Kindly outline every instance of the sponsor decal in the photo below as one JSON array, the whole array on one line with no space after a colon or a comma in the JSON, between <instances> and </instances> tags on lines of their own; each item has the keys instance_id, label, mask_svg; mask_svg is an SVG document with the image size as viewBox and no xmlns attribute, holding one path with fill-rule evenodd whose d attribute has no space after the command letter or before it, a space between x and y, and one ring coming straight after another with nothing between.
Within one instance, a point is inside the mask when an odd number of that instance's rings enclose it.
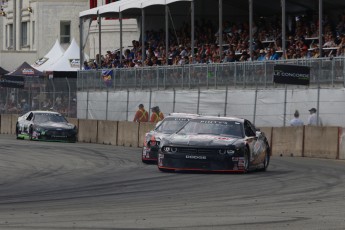
<instances>
[{"instance_id":1,"label":"sponsor decal","mask_svg":"<svg viewBox=\"0 0 345 230\"><path fill-rule=\"evenodd\" d=\"M229 123L226 121L220 121L206 120L201 120L200 123L203 124L217 124L226 125Z\"/></svg>"},{"instance_id":2,"label":"sponsor decal","mask_svg":"<svg viewBox=\"0 0 345 230\"><path fill-rule=\"evenodd\" d=\"M22 74L27 75L34 75L34 70L32 69L24 69L26 68L22 69Z\"/></svg>"},{"instance_id":3,"label":"sponsor decal","mask_svg":"<svg viewBox=\"0 0 345 230\"><path fill-rule=\"evenodd\" d=\"M232 157L232 161L239 161L239 158L237 157Z\"/></svg>"},{"instance_id":4,"label":"sponsor decal","mask_svg":"<svg viewBox=\"0 0 345 230\"><path fill-rule=\"evenodd\" d=\"M78 59L71 59L69 60L71 68L80 68L80 60Z\"/></svg>"},{"instance_id":5,"label":"sponsor decal","mask_svg":"<svg viewBox=\"0 0 345 230\"><path fill-rule=\"evenodd\" d=\"M205 160L208 158L205 156L200 156L190 155L186 155L186 157L184 158L189 159L198 159Z\"/></svg>"},{"instance_id":6,"label":"sponsor decal","mask_svg":"<svg viewBox=\"0 0 345 230\"><path fill-rule=\"evenodd\" d=\"M235 138L223 137L219 137L216 139L223 140L233 140Z\"/></svg>"},{"instance_id":7,"label":"sponsor decal","mask_svg":"<svg viewBox=\"0 0 345 230\"><path fill-rule=\"evenodd\" d=\"M39 59L36 61L35 62L33 65L34 67L38 67L45 63L49 58L45 57L44 57L40 59Z\"/></svg>"},{"instance_id":8,"label":"sponsor decal","mask_svg":"<svg viewBox=\"0 0 345 230\"><path fill-rule=\"evenodd\" d=\"M243 167L244 165L244 158L243 157L239 157L238 161L238 165L239 167Z\"/></svg>"}]
</instances>

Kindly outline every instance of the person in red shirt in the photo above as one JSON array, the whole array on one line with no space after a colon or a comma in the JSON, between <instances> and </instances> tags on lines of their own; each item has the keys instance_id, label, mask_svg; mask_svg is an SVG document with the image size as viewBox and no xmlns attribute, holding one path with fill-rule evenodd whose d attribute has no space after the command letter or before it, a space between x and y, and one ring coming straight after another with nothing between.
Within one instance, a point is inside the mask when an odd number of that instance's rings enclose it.
<instances>
[{"instance_id":1,"label":"person in red shirt","mask_svg":"<svg viewBox=\"0 0 345 230\"><path fill-rule=\"evenodd\" d=\"M138 106L139 108L136 113L133 120L135 122L148 122L148 113L145 109L143 104L141 104Z\"/></svg>"},{"instance_id":2,"label":"person in red shirt","mask_svg":"<svg viewBox=\"0 0 345 230\"><path fill-rule=\"evenodd\" d=\"M153 107L151 108L152 112L151 119L150 117L150 122L158 122L164 119L164 115L160 110L158 106Z\"/></svg>"}]
</instances>

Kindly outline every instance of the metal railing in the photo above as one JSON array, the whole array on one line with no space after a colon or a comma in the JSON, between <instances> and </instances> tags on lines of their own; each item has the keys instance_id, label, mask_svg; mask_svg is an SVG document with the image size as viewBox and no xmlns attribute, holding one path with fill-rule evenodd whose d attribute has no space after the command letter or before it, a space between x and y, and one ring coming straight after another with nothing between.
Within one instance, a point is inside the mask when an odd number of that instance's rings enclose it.
<instances>
[{"instance_id":1,"label":"metal railing","mask_svg":"<svg viewBox=\"0 0 345 230\"><path fill-rule=\"evenodd\" d=\"M275 64L286 64L307 66L311 67L310 85L327 84L333 86L337 85L343 87L345 84L345 57L337 57L335 58L282 60L276 61L270 61L238 62L215 64L202 64L178 66L162 66L135 68L115 69L111 72L111 79L107 78L103 78L102 70L93 70L79 71L78 76L78 90L82 91L93 90L113 90L136 89L155 89L159 90L171 88L190 89L202 87L216 89L224 86L241 88L254 87L264 88L275 87L284 87L273 83L273 70Z\"/></svg>"}]
</instances>

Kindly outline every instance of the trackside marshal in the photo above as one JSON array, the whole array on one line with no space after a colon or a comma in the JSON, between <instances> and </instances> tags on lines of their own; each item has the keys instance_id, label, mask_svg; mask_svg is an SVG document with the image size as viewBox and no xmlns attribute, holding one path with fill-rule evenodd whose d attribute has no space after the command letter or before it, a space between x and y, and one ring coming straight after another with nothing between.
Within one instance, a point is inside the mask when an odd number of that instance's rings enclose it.
<instances>
[{"instance_id":1,"label":"trackside marshal","mask_svg":"<svg viewBox=\"0 0 345 230\"><path fill-rule=\"evenodd\" d=\"M306 66L287 65L283 65L282 64L278 65L274 65L274 83L288 84L301 85L309 85L310 81L310 67Z\"/></svg>"}]
</instances>

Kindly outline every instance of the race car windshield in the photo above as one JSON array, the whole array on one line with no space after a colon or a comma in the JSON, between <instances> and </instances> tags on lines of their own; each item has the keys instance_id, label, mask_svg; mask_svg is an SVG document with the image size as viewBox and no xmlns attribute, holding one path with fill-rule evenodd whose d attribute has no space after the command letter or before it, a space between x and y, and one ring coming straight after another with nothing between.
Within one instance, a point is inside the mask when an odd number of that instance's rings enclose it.
<instances>
[{"instance_id":1,"label":"race car windshield","mask_svg":"<svg viewBox=\"0 0 345 230\"><path fill-rule=\"evenodd\" d=\"M210 120L193 120L186 124L178 133L179 134L185 135L194 134L207 134L214 135L227 136L244 137L243 132L242 123L234 121L230 121Z\"/></svg>"},{"instance_id":2,"label":"race car windshield","mask_svg":"<svg viewBox=\"0 0 345 230\"><path fill-rule=\"evenodd\" d=\"M190 120L189 118L173 118L171 119L165 119L155 130L155 131L168 134L171 134L175 132L181 128L184 124Z\"/></svg>"},{"instance_id":3,"label":"race car windshield","mask_svg":"<svg viewBox=\"0 0 345 230\"><path fill-rule=\"evenodd\" d=\"M36 123L53 122L59 123L64 122L66 122L66 119L62 116L59 114L45 114L41 113L43 114L35 114L34 119L34 120Z\"/></svg>"}]
</instances>

